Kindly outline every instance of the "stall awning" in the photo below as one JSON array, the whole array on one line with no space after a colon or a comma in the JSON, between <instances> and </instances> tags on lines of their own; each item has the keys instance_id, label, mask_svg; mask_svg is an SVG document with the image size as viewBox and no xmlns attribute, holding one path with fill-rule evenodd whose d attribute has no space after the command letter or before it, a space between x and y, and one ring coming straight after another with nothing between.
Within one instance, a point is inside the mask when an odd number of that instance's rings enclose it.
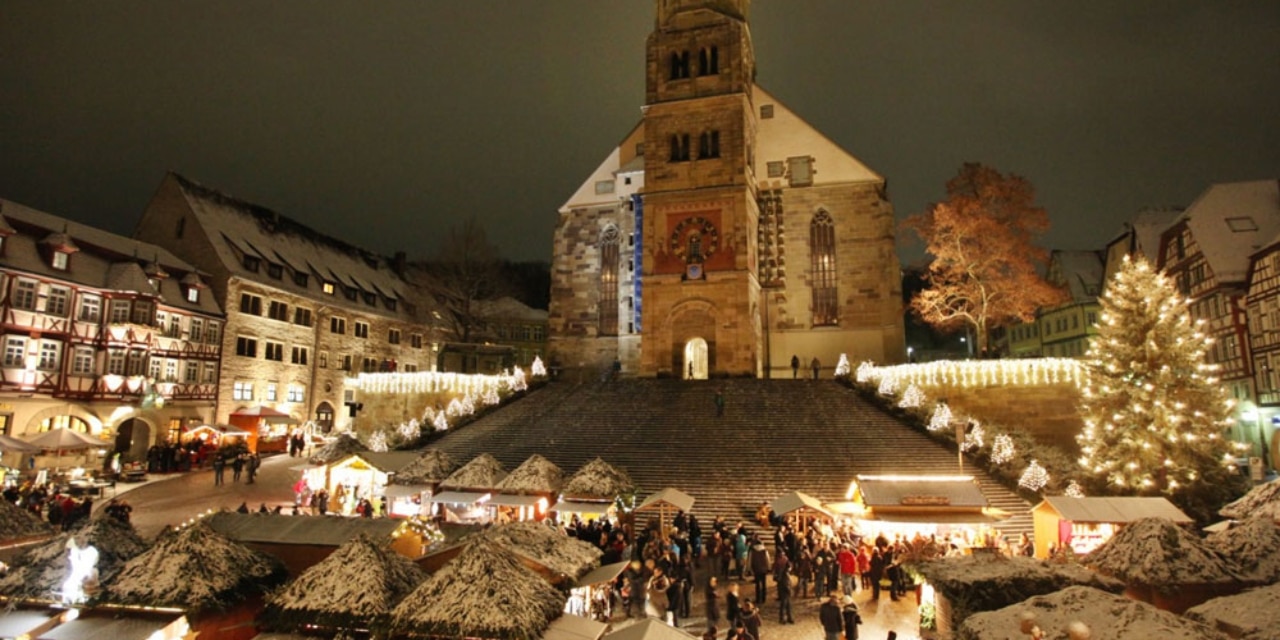
<instances>
[{"instance_id":1,"label":"stall awning","mask_svg":"<svg viewBox=\"0 0 1280 640\"><path fill-rule=\"evenodd\" d=\"M606 513L614 504L610 502L591 502L567 500L559 500L550 510L565 513Z\"/></svg>"},{"instance_id":2,"label":"stall awning","mask_svg":"<svg viewBox=\"0 0 1280 640\"><path fill-rule=\"evenodd\" d=\"M431 502L435 503L456 504L473 504L486 498L491 495L486 492L445 491L432 496Z\"/></svg>"},{"instance_id":3,"label":"stall awning","mask_svg":"<svg viewBox=\"0 0 1280 640\"><path fill-rule=\"evenodd\" d=\"M690 512L695 501L693 497L675 488L669 487L649 496L634 510L639 512L659 510L664 503L686 512Z\"/></svg>"},{"instance_id":4,"label":"stall awning","mask_svg":"<svg viewBox=\"0 0 1280 640\"><path fill-rule=\"evenodd\" d=\"M488 503L491 505L521 507L534 506L545 499L540 496L512 495L503 494L493 494Z\"/></svg>"},{"instance_id":5,"label":"stall awning","mask_svg":"<svg viewBox=\"0 0 1280 640\"><path fill-rule=\"evenodd\" d=\"M430 487L425 485L392 485L386 485L384 489L386 498L396 498L414 496L430 491Z\"/></svg>"},{"instance_id":6,"label":"stall awning","mask_svg":"<svg viewBox=\"0 0 1280 640\"><path fill-rule=\"evenodd\" d=\"M629 561L624 561L601 566L592 570L577 580L574 587L590 586L610 582L616 579L629 565Z\"/></svg>"},{"instance_id":7,"label":"stall awning","mask_svg":"<svg viewBox=\"0 0 1280 640\"><path fill-rule=\"evenodd\" d=\"M802 509L808 509L823 515L829 518L833 517L832 513L815 498L799 491L794 491L777 498L771 503L770 508L779 515L784 515Z\"/></svg>"},{"instance_id":8,"label":"stall awning","mask_svg":"<svg viewBox=\"0 0 1280 640\"><path fill-rule=\"evenodd\" d=\"M1129 523L1146 517L1160 517L1182 524L1194 521L1164 497L1087 497L1051 496L1035 507L1035 511L1043 510L1046 505L1058 513L1061 519L1082 523Z\"/></svg>"}]
</instances>

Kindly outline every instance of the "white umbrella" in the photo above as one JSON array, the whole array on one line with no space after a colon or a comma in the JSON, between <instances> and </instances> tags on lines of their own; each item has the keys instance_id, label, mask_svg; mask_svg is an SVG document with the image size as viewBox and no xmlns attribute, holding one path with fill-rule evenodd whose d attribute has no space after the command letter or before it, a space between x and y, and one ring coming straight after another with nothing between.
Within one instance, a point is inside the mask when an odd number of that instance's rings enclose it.
<instances>
[{"instance_id":1,"label":"white umbrella","mask_svg":"<svg viewBox=\"0 0 1280 640\"><path fill-rule=\"evenodd\" d=\"M30 444L45 450L57 450L57 458L60 466L61 452L65 450L81 450L104 446L104 442L90 436L64 428L57 428L40 434L27 440Z\"/></svg>"},{"instance_id":2,"label":"white umbrella","mask_svg":"<svg viewBox=\"0 0 1280 640\"><path fill-rule=\"evenodd\" d=\"M43 450L39 447L31 444L27 442L4 434L0 434L0 451L7 452L33 453Z\"/></svg>"}]
</instances>

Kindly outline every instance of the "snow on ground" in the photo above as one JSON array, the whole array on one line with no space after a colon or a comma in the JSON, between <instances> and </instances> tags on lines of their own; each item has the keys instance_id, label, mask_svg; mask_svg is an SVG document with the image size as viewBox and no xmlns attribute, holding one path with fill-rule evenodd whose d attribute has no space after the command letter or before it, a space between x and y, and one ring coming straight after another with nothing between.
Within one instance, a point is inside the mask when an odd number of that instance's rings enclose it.
<instances>
[{"instance_id":1,"label":"snow on ground","mask_svg":"<svg viewBox=\"0 0 1280 640\"><path fill-rule=\"evenodd\" d=\"M0 540L7 541L37 536L50 535L55 533L50 525L37 517L28 510L17 506L5 499L0 499Z\"/></svg>"},{"instance_id":2,"label":"snow on ground","mask_svg":"<svg viewBox=\"0 0 1280 640\"><path fill-rule=\"evenodd\" d=\"M1151 605L1083 586L1075 586L1049 595L1033 597L1024 602L993 611L975 614L964 621L957 635L957 640L1027 640L1030 636L1022 630L1024 617L1032 615L1035 624L1043 631L1045 640L1068 640L1070 624L1086 624L1089 629L1088 640L1225 640L1226 636L1204 624L1158 609Z\"/></svg>"}]
</instances>

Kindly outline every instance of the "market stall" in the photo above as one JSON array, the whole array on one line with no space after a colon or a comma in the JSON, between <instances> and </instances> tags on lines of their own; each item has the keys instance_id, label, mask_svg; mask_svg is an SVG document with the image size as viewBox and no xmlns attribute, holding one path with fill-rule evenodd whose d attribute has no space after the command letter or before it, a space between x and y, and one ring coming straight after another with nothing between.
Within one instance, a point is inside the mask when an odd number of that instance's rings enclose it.
<instances>
[{"instance_id":1,"label":"market stall","mask_svg":"<svg viewBox=\"0 0 1280 640\"><path fill-rule=\"evenodd\" d=\"M327 465L308 470L307 483L312 492L322 488L328 491L330 498L330 511L350 516L361 499L368 499L375 502L379 499L385 497L392 478L397 472L415 460L418 455L414 452L380 452L365 451L351 454Z\"/></svg>"},{"instance_id":2,"label":"market stall","mask_svg":"<svg viewBox=\"0 0 1280 640\"><path fill-rule=\"evenodd\" d=\"M438 515L448 522L473 523L481 523L488 522L491 515L485 503L490 499L497 485L506 477L507 473L500 462L488 453L482 454L456 470L440 483L440 492L431 497L431 502L439 507Z\"/></svg>"},{"instance_id":3,"label":"market stall","mask_svg":"<svg viewBox=\"0 0 1280 640\"><path fill-rule=\"evenodd\" d=\"M448 455L439 449L428 448L409 464L397 472L386 489L389 511L392 515L408 517L417 516L430 516L432 507L431 497L437 492L439 485L459 467Z\"/></svg>"},{"instance_id":4,"label":"market stall","mask_svg":"<svg viewBox=\"0 0 1280 640\"><path fill-rule=\"evenodd\" d=\"M247 444L251 452L283 452L287 450L288 437L291 426L298 422L288 414L262 405L237 410L229 415L229 421L232 425L248 432Z\"/></svg>"},{"instance_id":5,"label":"market stall","mask_svg":"<svg viewBox=\"0 0 1280 640\"><path fill-rule=\"evenodd\" d=\"M693 497L675 488L669 487L647 497L635 510L638 519L640 514L656 514L658 518L659 530L665 539L675 515L681 512L687 513L691 511L695 501Z\"/></svg>"},{"instance_id":6,"label":"market stall","mask_svg":"<svg viewBox=\"0 0 1280 640\"><path fill-rule=\"evenodd\" d=\"M499 482L495 487L495 492L488 504L493 510L493 520L499 523L518 521L541 520L546 514L551 501L555 498L563 482L563 474L560 468L542 456L534 454Z\"/></svg>"},{"instance_id":7,"label":"market stall","mask_svg":"<svg viewBox=\"0 0 1280 640\"><path fill-rule=\"evenodd\" d=\"M635 485L626 471L613 466L598 457L582 467L567 480L561 489L561 495L551 508L557 515L562 523L566 522L575 515L583 521L598 520L616 520L617 511L616 500L621 496L632 494L635 490Z\"/></svg>"},{"instance_id":8,"label":"market stall","mask_svg":"<svg viewBox=\"0 0 1280 640\"><path fill-rule=\"evenodd\" d=\"M606 622L612 619L613 588L616 580L629 565L629 561L623 561L595 568L577 580L572 588L565 609L566 613Z\"/></svg>"},{"instance_id":9,"label":"market stall","mask_svg":"<svg viewBox=\"0 0 1280 640\"><path fill-rule=\"evenodd\" d=\"M770 505L770 509L779 516L785 519L791 529L799 536L804 536L811 526L823 523L830 525L834 523L835 515L816 498L799 491L793 491L776 498Z\"/></svg>"},{"instance_id":10,"label":"market stall","mask_svg":"<svg viewBox=\"0 0 1280 640\"><path fill-rule=\"evenodd\" d=\"M1077 555L1086 555L1113 537L1121 528L1142 518L1159 517L1181 524L1191 523L1192 519L1163 497L1082 497L1052 496L1046 498L1032 509L1034 525L1035 558L1048 558L1051 550L1068 547Z\"/></svg>"},{"instance_id":11,"label":"market stall","mask_svg":"<svg viewBox=\"0 0 1280 640\"><path fill-rule=\"evenodd\" d=\"M825 505L831 512L852 518L864 536L872 538L882 535L889 539L901 534L905 538L937 536L940 540L949 537L958 542L962 540L971 544L987 536L991 527L1008 514L991 508L973 476L934 476L858 475L849 488L849 501Z\"/></svg>"}]
</instances>

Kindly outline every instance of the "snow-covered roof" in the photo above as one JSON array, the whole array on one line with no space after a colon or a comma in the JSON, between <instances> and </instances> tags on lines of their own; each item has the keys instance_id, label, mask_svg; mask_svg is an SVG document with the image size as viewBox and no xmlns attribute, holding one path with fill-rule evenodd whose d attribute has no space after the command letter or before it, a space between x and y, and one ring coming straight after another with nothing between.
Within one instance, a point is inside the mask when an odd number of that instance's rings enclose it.
<instances>
[{"instance_id":1,"label":"snow-covered roof","mask_svg":"<svg viewBox=\"0 0 1280 640\"><path fill-rule=\"evenodd\" d=\"M67 543L72 536L82 536L85 543L97 549L99 556L97 567L100 582L109 582L127 561L145 551L148 545L131 525L109 517L99 516L70 532L65 532L46 542L30 548L13 561L9 571L0 578L0 593L10 596L50 597L53 592L61 589L70 568Z\"/></svg>"},{"instance_id":2,"label":"snow-covered roof","mask_svg":"<svg viewBox=\"0 0 1280 640\"><path fill-rule=\"evenodd\" d=\"M565 614L551 622L547 630L542 636L542 640L598 640L610 626L609 624L571 614Z\"/></svg>"},{"instance_id":3,"label":"snow-covered roof","mask_svg":"<svg viewBox=\"0 0 1280 640\"><path fill-rule=\"evenodd\" d=\"M52 535L54 531L48 523L37 517L28 510L17 506L7 500L0 499L0 541L9 541L26 538Z\"/></svg>"},{"instance_id":4,"label":"snow-covered roof","mask_svg":"<svg viewBox=\"0 0 1280 640\"><path fill-rule=\"evenodd\" d=\"M1259 514L1223 531L1212 533L1206 538L1206 542L1226 555L1235 565L1246 579L1259 584L1280 582L1280 528L1270 516Z\"/></svg>"},{"instance_id":5,"label":"snow-covered roof","mask_svg":"<svg viewBox=\"0 0 1280 640\"><path fill-rule=\"evenodd\" d=\"M801 509L807 508L832 518L831 512L818 500L800 491L793 491L777 498L770 504L770 508L777 514L782 515Z\"/></svg>"},{"instance_id":6,"label":"snow-covered roof","mask_svg":"<svg viewBox=\"0 0 1280 640\"><path fill-rule=\"evenodd\" d=\"M627 472L623 469L610 465L601 458L597 457L582 467L570 477L561 489L561 494L567 498L594 498L611 500L620 495L634 491L635 485Z\"/></svg>"},{"instance_id":7,"label":"snow-covered roof","mask_svg":"<svg viewBox=\"0 0 1280 640\"><path fill-rule=\"evenodd\" d=\"M415 564L367 535L361 534L349 540L326 558L305 571L294 580L267 597L263 617L269 627L282 630L295 629L305 624L331 628L369 628L382 624L395 605L426 579L426 573Z\"/></svg>"},{"instance_id":8,"label":"snow-covered roof","mask_svg":"<svg viewBox=\"0 0 1280 640\"><path fill-rule=\"evenodd\" d=\"M1085 497L1049 496L1033 509L1038 510L1049 508L1056 512L1061 519L1081 523L1127 523L1146 518L1163 518L1178 523L1192 523L1192 519L1165 498L1161 497Z\"/></svg>"},{"instance_id":9,"label":"snow-covered roof","mask_svg":"<svg viewBox=\"0 0 1280 640\"><path fill-rule=\"evenodd\" d=\"M371 466L385 473L396 474L419 458L419 454L414 451L387 451L383 452L367 451L354 452L350 457L362 460Z\"/></svg>"},{"instance_id":10,"label":"snow-covered roof","mask_svg":"<svg viewBox=\"0 0 1280 640\"><path fill-rule=\"evenodd\" d=\"M602 640L687 640L697 637L679 628L668 625L654 618L646 618L635 623L621 627L614 631L604 636Z\"/></svg>"},{"instance_id":11,"label":"snow-covered roof","mask_svg":"<svg viewBox=\"0 0 1280 640\"><path fill-rule=\"evenodd\" d=\"M490 454L485 453L474 458L453 473L441 483L441 488L452 489L493 489L506 477L507 473L500 462Z\"/></svg>"},{"instance_id":12,"label":"snow-covered roof","mask_svg":"<svg viewBox=\"0 0 1280 640\"><path fill-rule=\"evenodd\" d=\"M176 606L195 612L224 608L254 594L262 592L283 581L285 574L284 566L275 558L230 540L214 531L203 519L180 530L162 533L152 548L128 561L113 581L106 585L106 600L114 603L150 606Z\"/></svg>"},{"instance_id":13,"label":"snow-covered roof","mask_svg":"<svg viewBox=\"0 0 1280 640\"><path fill-rule=\"evenodd\" d=\"M1224 506L1219 512L1221 516L1237 519L1249 518L1255 515L1265 515L1280 523L1280 481L1273 480L1255 486L1242 497Z\"/></svg>"},{"instance_id":14,"label":"snow-covered roof","mask_svg":"<svg viewBox=\"0 0 1280 640\"><path fill-rule=\"evenodd\" d=\"M1263 247L1280 233L1280 180L1272 180L1214 184L1189 206L1180 219L1185 221L1219 284L1242 283L1247 280L1250 255Z\"/></svg>"},{"instance_id":15,"label":"snow-covered roof","mask_svg":"<svg viewBox=\"0 0 1280 640\"><path fill-rule=\"evenodd\" d=\"M614 581L630 564L630 560L624 560L595 568L578 578L574 583L575 587L589 586L607 583Z\"/></svg>"},{"instance_id":16,"label":"snow-covered roof","mask_svg":"<svg viewBox=\"0 0 1280 640\"><path fill-rule=\"evenodd\" d=\"M416 459L398 471L392 481L396 484L432 484L440 482L459 467L444 451L436 448L427 448Z\"/></svg>"},{"instance_id":17,"label":"snow-covered roof","mask_svg":"<svg viewBox=\"0 0 1280 640\"><path fill-rule=\"evenodd\" d=\"M341 432L332 440L315 452L309 460L312 465L324 465L344 458L354 453L368 451L367 447L351 432Z\"/></svg>"},{"instance_id":18,"label":"snow-covered roof","mask_svg":"<svg viewBox=\"0 0 1280 640\"><path fill-rule=\"evenodd\" d=\"M517 320L531 322L546 322L548 318L548 310L534 309L514 298L508 296L492 300L478 300L473 302L473 312L475 316L491 321L504 320L508 321Z\"/></svg>"},{"instance_id":19,"label":"snow-covered roof","mask_svg":"<svg viewBox=\"0 0 1280 640\"><path fill-rule=\"evenodd\" d=\"M1159 588L1176 588L1182 585L1198 585L1237 582L1241 577L1233 565L1217 550L1188 531L1169 520L1161 518L1144 518L1125 526L1111 538L1084 558L1085 564L1103 573L1132 584L1139 584Z\"/></svg>"},{"instance_id":20,"label":"snow-covered roof","mask_svg":"<svg viewBox=\"0 0 1280 640\"><path fill-rule=\"evenodd\" d=\"M1132 221L1132 230L1135 237L1136 253L1144 257L1152 263L1158 262L1160 236L1185 210L1180 207L1149 207L1141 210L1135 215Z\"/></svg>"},{"instance_id":21,"label":"snow-covered roof","mask_svg":"<svg viewBox=\"0 0 1280 640\"><path fill-rule=\"evenodd\" d=\"M64 621L53 628L38 635L39 640L134 639L145 639L165 637L164 630L170 628L184 616L182 612L171 611L148 611L88 608L80 610L75 618Z\"/></svg>"},{"instance_id":22,"label":"snow-covered roof","mask_svg":"<svg viewBox=\"0 0 1280 640\"><path fill-rule=\"evenodd\" d=\"M399 520L386 518L317 518L277 514L241 513L224 511L210 515L205 519L213 530L231 540L243 543L260 543L325 546L336 547L360 536L376 539L388 538L403 522Z\"/></svg>"},{"instance_id":23,"label":"snow-covered roof","mask_svg":"<svg viewBox=\"0 0 1280 640\"><path fill-rule=\"evenodd\" d=\"M1012 593L1031 594L1049 593L1071 586L1082 585L1114 593L1122 593L1126 586L1120 581L1087 569L1077 563L1060 563L1024 557L961 556L939 558L913 565L934 587L944 594L955 595L971 593L983 602L1006 600ZM1012 602L1003 602L995 606L1004 606Z\"/></svg>"},{"instance_id":24,"label":"snow-covered roof","mask_svg":"<svg viewBox=\"0 0 1280 640\"><path fill-rule=\"evenodd\" d=\"M1189 609L1184 613L1185 617L1202 622L1218 629L1228 630L1232 637L1242 640L1272 640L1280 626L1280 583L1253 589L1234 595L1215 598Z\"/></svg>"},{"instance_id":25,"label":"snow-covered roof","mask_svg":"<svg viewBox=\"0 0 1280 640\"><path fill-rule=\"evenodd\" d=\"M3 252L0 256L0 266L47 278L105 290L129 291L155 296L166 306L213 315L221 315L221 309L213 296L201 295L194 304L187 299L181 280L198 275L196 267L161 247L78 223L7 200L0 200L0 216L14 233L5 239ZM55 244L66 245L68 241L77 249L68 261L66 269L54 269L44 247L51 235L66 238L66 242L55 239ZM169 277L157 279L158 289L149 282L143 267L149 264L160 266Z\"/></svg>"},{"instance_id":26,"label":"snow-covered roof","mask_svg":"<svg viewBox=\"0 0 1280 640\"><path fill-rule=\"evenodd\" d=\"M870 508L911 508L935 505L954 508L959 507L986 508L988 504L975 479L967 476L944 476L932 477L921 476L906 478L857 476L858 492L864 505Z\"/></svg>"},{"instance_id":27,"label":"snow-covered roof","mask_svg":"<svg viewBox=\"0 0 1280 640\"><path fill-rule=\"evenodd\" d=\"M1084 302L1095 300L1102 290L1105 266L1104 258L1101 251L1054 250L1051 254L1048 276L1049 281L1066 288L1072 302Z\"/></svg>"},{"instance_id":28,"label":"snow-covered roof","mask_svg":"<svg viewBox=\"0 0 1280 640\"><path fill-rule=\"evenodd\" d=\"M1145 603L1084 586L1074 586L1051 594L1032 597L1022 602L993 611L974 614L965 619L956 636L960 640L1026 640L1029 636L1020 629L1025 616L1030 615L1047 637L1057 640L1067 638L1068 625L1081 622L1089 627L1091 640L1153 639L1166 640L1225 640L1226 636L1202 623L1187 619Z\"/></svg>"},{"instance_id":29,"label":"snow-covered roof","mask_svg":"<svg viewBox=\"0 0 1280 640\"><path fill-rule=\"evenodd\" d=\"M695 500L692 496L672 487L668 487L656 493L650 495L634 510L639 511L659 511L664 504L671 506L685 512L691 512Z\"/></svg>"},{"instance_id":30,"label":"snow-covered roof","mask_svg":"<svg viewBox=\"0 0 1280 640\"><path fill-rule=\"evenodd\" d=\"M494 488L500 492L515 493L527 492L538 493L554 493L558 492L563 482L563 471L556 465L541 455L533 454L497 484Z\"/></svg>"},{"instance_id":31,"label":"snow-covered roof","mask_svg":"<svg viewBox=\"0 0 1280 640\"><path fill-rule=\"evenodd\" d=\"M542 523L523 521L494 526L476 534L537 562L556 573L575 579L596 567L602 554L596 546L565 534Z\"/></svg>"},{"instance_id":32,"label":"snow-covered roof","mask_svg":"<svg viewBox=\"0 0 1280 640\"><path fill-rule=\"evenodd\" d=\"M566 596L523 565L513 552L494 542L482 538L474 541L456 558L448 563L407 596L393 611L390 625L393 633L512 640L534 640L541 637L552 620L562 615Z\"/></svg>"}]
</instances>

